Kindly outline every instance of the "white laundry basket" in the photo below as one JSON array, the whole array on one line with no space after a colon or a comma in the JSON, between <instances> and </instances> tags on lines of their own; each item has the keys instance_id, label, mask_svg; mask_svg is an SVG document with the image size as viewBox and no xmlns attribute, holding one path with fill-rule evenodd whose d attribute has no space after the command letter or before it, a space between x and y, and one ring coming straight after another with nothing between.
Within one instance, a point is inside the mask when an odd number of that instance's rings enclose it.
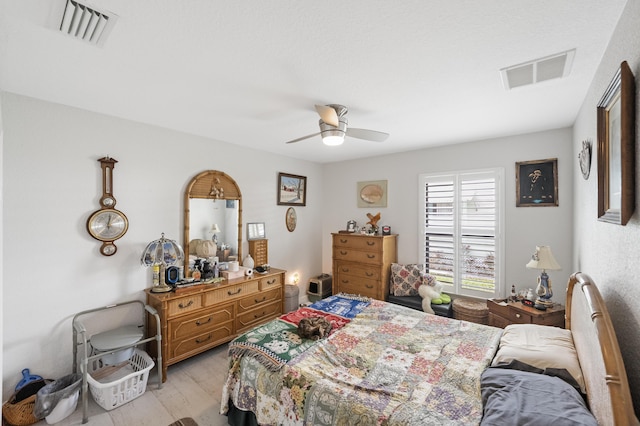
<instances>
[{"instance_id":1,"label":"white laundry basket","mask_svg":"<svg viewBox=\"0 0 640 426\"><path fill-rule=\"evenodd\" d=\"M96 403L106 410L112 410L140 396L145 392L149 373L155 364L147 353L136 348L131 358L117 365L104 365L99 357L88 363L87 380L90 391Z\"/></svg>"}]
</instances>

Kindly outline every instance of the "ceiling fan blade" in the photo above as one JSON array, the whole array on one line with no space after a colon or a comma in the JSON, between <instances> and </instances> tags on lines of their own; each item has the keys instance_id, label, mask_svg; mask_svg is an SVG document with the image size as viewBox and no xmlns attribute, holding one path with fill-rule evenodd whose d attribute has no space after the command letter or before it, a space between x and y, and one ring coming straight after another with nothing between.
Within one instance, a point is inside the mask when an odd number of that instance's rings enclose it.
<instances>
[{"instance_id":1,"label":"ceiling fan blade","mask_svg":"<svg viewBox=\"0 0 640 426\"><path fill-rule=\"evenodd\" d=\"M286 144L294 143L310 138L321 134L318 132L313 134L308 135L295 139L286 142Z\"/></svg>"},{"instance_id":2,"label":"ceiling fan blade","mask_svg":"<svg viewBox=\"0 0 640 426\"><path fill-rule=\"evenodd\" d=\"M355 128L347 128L346 135L351 137L377 142L383 142L389 137L388 133L381 132L372 130Z\"/></svg>"},{"instance_id":3,"label":"ceiling fan blade","mask_svg":"<svg viewBox=\"0 0 640 426\"><path fill-rule=\"evenodd\" d=\"M335 109L329 106L323 105L315 105L316 110L324 122L331 125L335 127L339 127L339 119L337 113Z\"/></svg>"}]
</instances>

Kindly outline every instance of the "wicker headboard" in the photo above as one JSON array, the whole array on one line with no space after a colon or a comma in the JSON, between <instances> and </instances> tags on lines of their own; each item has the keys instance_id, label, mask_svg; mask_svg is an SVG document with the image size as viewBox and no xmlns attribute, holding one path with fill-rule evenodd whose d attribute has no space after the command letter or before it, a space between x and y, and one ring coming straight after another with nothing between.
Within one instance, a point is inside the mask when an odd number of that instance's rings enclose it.
<instances>
[{"instance_id":1,"label":"wicker headboard","mask_svg":"<svg viewBox=\"0 0 640 426\"><path fill-rule=\"evenodd\" d=\"M566 328L571 330L586 385L591 410L601 425L612 425L619 426L640 424L634 413L627 376L615 332L607 309L600 293L592 279L584 273L577 272L570 277L567 289L566 318Z\"/></svg>"}]
</instances>

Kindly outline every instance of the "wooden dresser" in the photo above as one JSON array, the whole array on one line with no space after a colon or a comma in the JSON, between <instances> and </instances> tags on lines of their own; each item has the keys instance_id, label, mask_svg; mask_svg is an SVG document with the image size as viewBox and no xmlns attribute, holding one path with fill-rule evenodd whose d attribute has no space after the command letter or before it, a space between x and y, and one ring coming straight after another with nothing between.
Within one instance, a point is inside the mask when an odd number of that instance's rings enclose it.
<instances>
[{"instance_id":1,"label":"wooden dresser","mask_svg":"<svg viewBox=\"0 0 640 426\"><path fill-rule=\"evenodd\" d=\"M333 243L333 295L341 292L365 296L384 301L389 291L390 267L391 263L397 262L397 235L379 236L370 236L358 234L332 233Z\"/></svg>"},{"instance_id":2,"label":"wooden dresser","mask_svg":"<svg viewBox=\"0 0 640 426\"><path fill-rule=\"evenodd\" d=\"M149 289L145 290L148 304L157 310L161 319L163 377L166 381L168 366L231 340L239 334L257 325L277 317L284 312L284 289L285 271L272 268L265 274L254 274L252 278L245 277L224 281L219 285L208 284L180 289L170 293L152 293ZM156 322L150 319L148 323L148 335L156 335ZM148 349L152 356L156 356L155 345L150 345Z\"/></svg>"}]
</instances>

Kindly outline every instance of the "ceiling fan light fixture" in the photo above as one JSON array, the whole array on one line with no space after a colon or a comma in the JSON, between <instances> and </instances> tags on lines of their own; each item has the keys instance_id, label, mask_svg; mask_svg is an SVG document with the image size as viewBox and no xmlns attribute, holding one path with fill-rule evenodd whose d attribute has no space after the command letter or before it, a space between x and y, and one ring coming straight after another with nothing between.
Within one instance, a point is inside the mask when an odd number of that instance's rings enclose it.
<instances>
[{"instance_id":1,"label":"ceiling fan light fixture","mask_svg":"<svg viewBox=\"0 0 640 426\"><path fill-rule=\"evenodd\" d=\"M341 145L344 141L348 123L346 117L340 117L339 120L338 127L336 127L326 123L321 119L319 123L320 124L321 136L324 144L330 146L336 146Z\"/></svg>"},{"instance_id":2,"label":"ceiling fan light fixture","mask_svg":"<svg viewBox=\"0 0 640 426\"><path fill-rule=\"evenodd\" d=\"M340 135L324 135L323 133L322 139L324 144L328 146L336 146L341 145L344 141L344 134ZM329 133L331 132L326 132Z\"/></svg>"}]
</instances>

